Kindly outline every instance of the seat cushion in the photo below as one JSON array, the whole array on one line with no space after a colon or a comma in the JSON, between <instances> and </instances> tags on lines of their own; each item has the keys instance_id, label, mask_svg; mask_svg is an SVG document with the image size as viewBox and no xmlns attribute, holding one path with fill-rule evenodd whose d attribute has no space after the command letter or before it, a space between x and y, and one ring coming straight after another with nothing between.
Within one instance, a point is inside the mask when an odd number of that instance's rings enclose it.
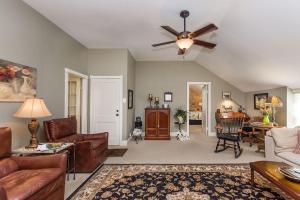
<instances>
[{"instance_id":1,"label":"seat cushion","mask_svg":"<svg viewBox=\"0 0 300 200\"><path fill-rule=\"evenodd\" d=\"M277 156L290 162L300 166L300 154L296 154L292 152L280 152L282 153L278 153Z\"/></svg>"},{"instance_id":2,"label":"seat cushion","mask_svg":"<svg viewBox=\"0 0 300 200\"><path fill-rule=\"evenodd\" d=\"M0 184L6 191L8 199L18 200L25 199L31 196L37 192L42 188L52 182L56 179L61 175L63 174L62 170L58 168L47 168L49 169L27 170L23 170L17 171L6 176L1 179L0 180Z\"/></svg>"},{"instance_id":3,"label":"seat cushion","mask_svg":"<svg viewBox=\"0 0 300 200\"><path fill-rule=\"evenodd\" d=\"M238 141L239 139L239 135L237 134L230 134L218 133L217 136L219 139L223 139L233 141Z\"/></svg>"}]
</instances>

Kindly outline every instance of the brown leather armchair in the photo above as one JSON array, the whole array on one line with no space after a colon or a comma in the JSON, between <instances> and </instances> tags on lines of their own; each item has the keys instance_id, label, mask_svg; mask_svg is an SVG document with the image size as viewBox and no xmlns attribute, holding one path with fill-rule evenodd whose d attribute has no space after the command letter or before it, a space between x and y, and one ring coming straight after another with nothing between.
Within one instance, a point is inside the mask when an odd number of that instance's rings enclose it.
<instances>
[{"instance_id":1,"label":"brown leather armchair","mask_svg":"<svg viewBox=\"0 0 300 200\"><path fill-rule=\"evenodd\" d=\"M86 173L94 170L106 159L108 150L108 132L92 134L77 134L77 123L75 117L68 117L70 118L53 119L48 121L44 121L44 130L46 137L49 142L71 142L76 144L76 153L75 151L76 157L76 172Z\"/></svg>"},{"instance_id":2,"label":"brown leather armchair","mask_svg":"<svg viewBox=\"0 0 300 200\"><path fill-rule=\"evenodd\" d=\"M67 156L66 154L58 154L45 156L25 157L17 157L11 156L11 132L10 128L0 128L0 199L3 200L53 200L53 199L60 200L64 200L65 179Z\"/></svg>"}]
</instances>

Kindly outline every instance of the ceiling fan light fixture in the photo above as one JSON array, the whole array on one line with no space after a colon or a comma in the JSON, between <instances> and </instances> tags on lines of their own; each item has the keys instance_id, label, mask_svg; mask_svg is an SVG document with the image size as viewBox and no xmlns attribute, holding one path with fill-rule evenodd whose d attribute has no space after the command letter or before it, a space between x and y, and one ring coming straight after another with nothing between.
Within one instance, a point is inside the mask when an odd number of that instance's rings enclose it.
<instances>
[{"instance_id":1,"label":"ceiling fan light fixture","mask_svg":"<svg viewBox=\"0 0 300 200\"><path fill-rule=\"evenodd\" d=\"M192 39L188 38L181 38L183 39L178 39L176 42L176 43L180 49L189 49L193 44L194 43Z\"/></svg>"}]
</instances>

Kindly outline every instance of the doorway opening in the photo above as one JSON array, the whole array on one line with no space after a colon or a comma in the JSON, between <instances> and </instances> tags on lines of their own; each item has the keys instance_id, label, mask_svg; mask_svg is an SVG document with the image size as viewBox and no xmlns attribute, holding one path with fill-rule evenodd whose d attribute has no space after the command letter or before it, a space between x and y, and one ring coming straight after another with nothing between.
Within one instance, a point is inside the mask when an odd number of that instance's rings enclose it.
<instances>
[{"instance_id":1,"label":"doorway opening","mask_svg":"<svg viewBox=\"0 0 300 200\"><path fill-rule=\"evenodd\" d=\"M73 116L76 118L77 122L77 133L87 133L87 90L88 86L87 83L88 77L85 75L69 69L65 68L65 117L69 117Z\"/></svg>"},{"instance_id":2,"label":"doorway opening","mask_svg":"<svg viewBox=\"0 0 300 200\"><path fill-rule=\"evenodd\" d=\"M188 110L187 119L187 128L188 134L201 134L210 135L210 115L211 117L210 110L210 99L211 83L209 82L188 82L187 85L187 112Z\"/></svg>"}]
</instances>

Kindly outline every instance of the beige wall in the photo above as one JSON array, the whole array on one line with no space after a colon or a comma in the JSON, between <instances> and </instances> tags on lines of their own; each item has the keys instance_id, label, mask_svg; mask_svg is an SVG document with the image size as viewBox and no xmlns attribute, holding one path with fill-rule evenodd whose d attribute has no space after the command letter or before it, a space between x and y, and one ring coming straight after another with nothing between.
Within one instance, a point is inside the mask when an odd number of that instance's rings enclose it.
<instances>
[{"instance_id":1,"label":"beige wall","mask_svg":"<svg viewBox=\"0 0 300 200\"><path fill-rule=\"evenodd\" d=\"M150 62L136 62L136 111L135 109L136 116L142 116L144 122L144 108L148 106L147 95L150 93L160 98L160 104L162 104L163 97L163 93L167 91L173 92L173 101L171 104L170 102L172 119L171 123L172 131L178 130L174 126L173 116L175 108L181 106L186 110L187 93L186 89L188 81L203 82L212 82L212 92L211 96L212 104L212 115L210 116L212 131L215 124L214 113L219 106L222 98L222 91L231 91L232 97L241 104L244 105L245 101L245 97L244 93L220 78L195 62L181 61L183 62Z\"/></svg>"},{"instance_id":2,"label":"beige wall","mask_svg":"<svg viewBox=\"0 0 300 200\"><path fill-rule=\"evenodd\" d=\"M64 68L67 67L83 73L87 73L87 49L31 8L26 4L19 0L1 0L0 13L0 22L1 26L0 37L0 58L21 64L37 68L38 77L37 84L37 93L38 97L44 98L47 106L55 118L64 116ZM12 128L13 132L13 148L25 145L29 142L30 135L27 129L27 124L28 120L22 119L17 119L13 117L14 112L20 107L21 103L8 103L0 102L0 126L8 126ZM40 131L38 138L43 139L44 134ZM41 122L46 119L40 119Z\"/></svg>"},{"instance_id":3,"label":"beige wall","mask_svg":"<svg viewBox=\"0 0 300 200\"><path fill-rule=\"evenodd\" d=\"M260 116L262 115L260 111L254 109L254 94L264 93L268 93L268 96L277 96L281 98L283 102L283 107L276 110L278 111L276 114L276 120L280 125L285 126L287 125L287 87L282 87L278 88L267 90L258 91L246 93L246 105L247 113L251 116Z\"/></svg>"}]
</instances>

